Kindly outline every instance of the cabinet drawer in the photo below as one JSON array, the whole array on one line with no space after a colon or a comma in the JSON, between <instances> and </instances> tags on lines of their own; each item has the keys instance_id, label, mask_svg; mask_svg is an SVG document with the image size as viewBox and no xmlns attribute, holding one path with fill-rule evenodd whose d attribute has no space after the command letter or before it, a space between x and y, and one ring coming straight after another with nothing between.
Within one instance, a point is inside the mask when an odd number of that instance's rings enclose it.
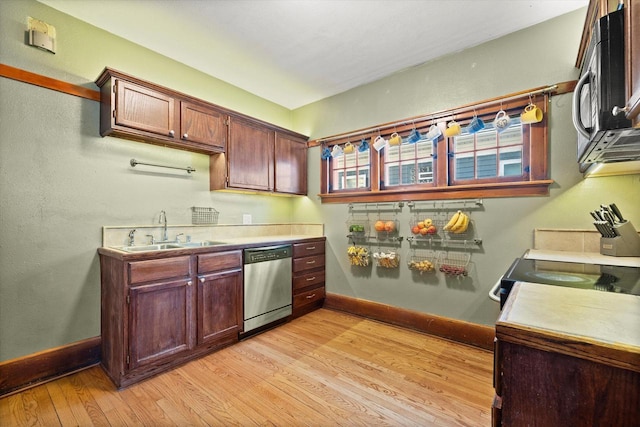
<instances>
[{"instance_id":1,"label":"cabinet drawer","mask_svg":"<svg viewBox=\"0 0 640 427\"><path fill-rule=\"evenodd\" d=\"M176 257L134 262L129 262L129 282L133 284L164 279L191 276L191 265L189 256L182 256Z\"/></svg>"},{"instance_id":2,"label":"cabinet drawer","mask_svg":"<svg viewBox=\"0 0 640 427\"><path fill-rule=\"evenodd\" d=\"M307 256L325 253L325 241L313 241L315 242L299 243L293 245L293 258L307 257Z\"/></svg>"},{"instance_id":3,"label":"cabinet drawer","mask_svg":"<svg viewBox=\"0 0 640 427\"><path fill-rule=\"evenodd\" d=\"M323 299L325 296L325 287L323 286L318 288L310 290L294 296L293 301L293 307L295 308L299 307L316 302Z\"/></svg>"},{"instance_id":4,"label":"cabinet drawer","mask_svg":"<svg viewBox=\"0 0 640 427\"><path fill-rule=\"evenodd\" d=\"M228 269L239 268L242 266L242 255L241 251L230 251L228 252L223 252L199 255L197 256L198 262L198 266L197 268L198 274Z\"/></svg>"},{"instance_id":5,"label":"cabinet drawer","mask_svg":"<svg viewBox=\"0 0 640 427\"><path fill-rule=\"evenodd\" d=\"M313 272L298 276L293 278L293 289L294 291L312 286L314 285L323 284L325 280L325 270L320 270L322 271Z\"/></svg>"},{"instance_id":6,"label":"cabinet drawer","mask_svg":"<svg viewBox=\"0 0 640 427\"><path fill-rule=\"evenodd\" d=\"M312 256L303 258L293 259L293 273L298 272L306 270L316 269L317 268L324 267L325 263L325 255L324 254L320 255Z\"/></svg>"}]
</instances>

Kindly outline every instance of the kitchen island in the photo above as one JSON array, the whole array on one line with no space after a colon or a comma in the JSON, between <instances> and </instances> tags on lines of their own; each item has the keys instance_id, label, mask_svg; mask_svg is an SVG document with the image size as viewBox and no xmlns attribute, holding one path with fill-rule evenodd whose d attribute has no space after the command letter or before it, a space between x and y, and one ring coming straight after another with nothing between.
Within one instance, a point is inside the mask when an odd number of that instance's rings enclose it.
<instances>
[{"instance_id":1,"label":"kitchen island","mask_svg":"<svg viewBox=\"0 0 640 427\"><path fill-rule=\"evenodd\" d=\"M496 344L494 358L494 385L496 393L493 406L493 425L512 426L532 425L539 426L584 425L631 426L640 423L640 303L640 297L636 296L521 282L517 282L496 324Z\"/></svg>"}]
</instances>

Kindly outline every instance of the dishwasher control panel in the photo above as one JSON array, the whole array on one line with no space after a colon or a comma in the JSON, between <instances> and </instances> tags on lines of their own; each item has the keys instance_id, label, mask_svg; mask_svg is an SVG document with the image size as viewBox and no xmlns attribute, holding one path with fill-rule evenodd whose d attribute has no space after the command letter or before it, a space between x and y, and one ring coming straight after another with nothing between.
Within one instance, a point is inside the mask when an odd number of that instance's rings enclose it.
<instances>
[{"instance_id":1,"label":"dishwasher control panel","mask_svg":"<svg viewBox=\"0 0 640 427\"><path fill-rule=\"evenodd\" d=\"M288 258L292 257L292 245L282 245L280 246L274 246L251 249L247 249L244 251L245 259L244 263L249 264Z\"/></svg>"}]
</instances>

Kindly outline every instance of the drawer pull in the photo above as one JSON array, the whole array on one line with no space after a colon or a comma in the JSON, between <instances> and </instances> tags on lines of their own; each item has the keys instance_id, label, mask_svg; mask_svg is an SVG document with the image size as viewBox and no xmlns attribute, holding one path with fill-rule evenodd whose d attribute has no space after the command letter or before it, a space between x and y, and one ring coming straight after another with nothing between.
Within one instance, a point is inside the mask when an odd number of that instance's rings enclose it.
<instances>
[{"instance_id":1,"label":"drawer pull","mask_svg":"<svg viewBox=\"0 0 640 427\"><path fill-rule=\"evenodd\" d=\"M314 275L313 277L307 278L306 281L312 281L316 279L316 278Z\"/></svg>"},{"instance_id":2,"label":"drawer pull","mask_svg":"<svg viewBox=\"0 0 640 427\"><path fill-rule=\"evenodd\" d=\"M200 277L199 280L201 283L205 283L206 279L204 277Z\"/></svg>"},{"instance_id":3,"label":"drawer pull","mask_svg":"<svg viewBox=\"0 0 640 427\"><path fill-rule=\"evenodd\" d=\"M315 264L316 262L316 260L311 260L313 261L307 261L306 264Z\"/></svg>"},{"instance_id":4,"label":"drawer pull","mask_svg":"<svg viewBox=\"0 0 640 427\"><path fill-rule=\"evenodd\" d=\"M310 246L305 249L309 250L313 250L317 248L314 246Z\"/></svg>"},{"instance_id":5,"label":"drawer pull","mask_svg":"<svg viewBox=\"0 0 640 427\"><path fill-rule=\"evenodd\" d=\"M315 297L316 296L315 292L314 294L306 296L306 299L311 299Z\"/></svg>"},{"instance_id":6,"label":"drawer pull","mask_svg":"<svg viewBox=\"0 0 640 427\"><path fill-rule=\"evenodd\" d=\"M190 280L188 281L187 282L187 286L190 286L194 283Z\"/></svg>"}]
</instances>

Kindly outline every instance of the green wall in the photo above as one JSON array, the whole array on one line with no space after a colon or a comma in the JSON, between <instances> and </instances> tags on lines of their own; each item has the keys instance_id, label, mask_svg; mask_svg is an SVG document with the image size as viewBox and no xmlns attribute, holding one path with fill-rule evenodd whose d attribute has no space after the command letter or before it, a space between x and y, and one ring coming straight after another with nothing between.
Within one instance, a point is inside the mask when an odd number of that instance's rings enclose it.
<instances>
[{"instance_id":1,"label":"green wall","mask_svg":"<svg viewBox=\"0 0 640 427\"><path fill-rule=\"evenodd\" d=\"M346 260L346 205L322 205L318 199L320 170L319 147L309 151L309 197L290 198L208 192L208 156L99 136L99 105L95 102L0 78L0 362L100 334L99 268L96 248L101 245L101 226L153 224L160 210L166 210L170 224L189 224L189 206L212 206L220 210L220 223L241 224L243 213L252 213L254 223L325 222L328 241L327 290L486 325L494 323L498 306L486 297L489 289L512 260L531 246L534 227L592 228L587 211L601 203L616 202L633 223L640 224L639 175L584 180L578 172L575 157L575 134L570 123L570 95L553 98L550 107L551 178L555 180L549 197L485 200L484 210L472 216L484 245L472 257L471 277L463 281L415 277L403 266L395 276L351 269ZM56 11L33 0L5 0L0 3L0 63L95 89L94 81L105 65L316 138L455 106L535 86L575 79L578 73L573 67L584 16L583 10L491 42L406 71L293 111L286 109ZM44 20L57 28L58 51L55 56L25 45L26 16ZM193 166L199 171L191 177L180 173L146 173L128 168L132 157L151 162ZM400 218L406 236L410 217L406 207ZM404 241L400 250L404 258L411 252Z\"/></svg>"},{"instance_id":2,"label":"green wall","mask_svg":"<svg viewBox=\"0 0 640 427\"><path fill-rule=\"evenodd\" d=\"M483 239L483 245L472 253L469 276L463 280L436 275L415 275L403 265L397 272L349 266L346 254L348 245L346 221L350 214L346 204L321 204L318 197L296 201L305 218L329 219L324 227L328 240L327 291L487 325L493 324L498 314L498 304L488 298L488 292L514 259L533 246L533 229L538 228L593 229L589 212L601 204L615 202L636 226L640 226L640 175L583 179L576 162L576 133L571 123L571 93L551 98L550 107L550 178L555 181L548 197L524 197L485 199L483 209L472 214L477 236ZM467 50L450 55L304 107L294 111L294 121L297 128L314 138L319 138L450 108L535 87L577 79L579 72L574 66L586 9L577 11ZM309 195L320 193L320 148L314 147L309 152ZM399 216L401 236L409 236L410 212L406 205ZM400 247L400 255L405 261L414 254L405 240ZM372 251L379 249L372 243Z\"/></svg>"},{"instance_id":3,"label":"green wall","mask_svg":"<svg viewBox=\"0 0 640 427\"><path fill-rule=\"evenodd\" d=\"M102 243L101 227L107 225L142 225L156 223L160 210L166 210L169 224L190 224L190 206L213 206L220 212L219 223L242 224L242 213L252 213L254 223L290 223L293 215L291 198L211 192L208 187L209 156L99 136L99 103L0 77L0 361L6 360L100 335L100 281L97 249ZM77 20L32 0L5 0L0 3L0 63L96 89L94 82L105 65L287 128L293 127L291 111ZM55 55L25 45L27 15L42 20L56 27L58 48ZM181 172L149 172L143 168L130 169L128 161L132 158L153 163L195 167L197 172L191 175Z\"/></svg>"}]
</instances>

